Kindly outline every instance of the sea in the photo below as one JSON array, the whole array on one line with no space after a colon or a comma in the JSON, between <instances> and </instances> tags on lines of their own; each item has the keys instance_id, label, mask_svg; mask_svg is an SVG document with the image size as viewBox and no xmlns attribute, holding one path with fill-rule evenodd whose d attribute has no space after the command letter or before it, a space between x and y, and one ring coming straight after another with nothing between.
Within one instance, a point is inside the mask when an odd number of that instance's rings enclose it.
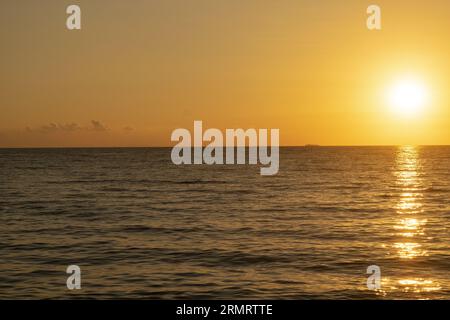
<instances>
[{"instance_id":1,"label":"sea","mask_svg":"<svg viewBox=\"0 0 450 320\"><path fill-rule=\"evenodd\" d=\"M450 146L336 147L281 147L279 174L261 177L259 165L173 165L170 148L108 148L0 149L0 299L342 299L450 299ZM67 268L74 265L80 268L80 290L69 290Z\"/></svg>"}]
</instances>

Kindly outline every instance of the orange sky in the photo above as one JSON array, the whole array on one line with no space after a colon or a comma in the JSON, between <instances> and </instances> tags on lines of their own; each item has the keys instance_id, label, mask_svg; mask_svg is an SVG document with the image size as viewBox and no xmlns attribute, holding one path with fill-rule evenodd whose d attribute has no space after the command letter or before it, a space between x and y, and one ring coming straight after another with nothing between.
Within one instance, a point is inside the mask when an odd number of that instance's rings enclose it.
<instances>
[{"instance_id":1,"label":"orange sky","mask_svg":"<svg viewBox=\"0 0 450 320\"><path fill-rule=\"evenodd\" d=\"M450 144L450 4L449 0L344 1L322 0L318 1L286 0L271 1L253 0L210 0L100 1L21 1L5 0L0 3L1 58L0 63L0 147L93 146L170 146L170 133L177 128L192 128L194 120L202 120L206 128L279 128L281 145L321 144L333 145ZM395 115L384 98L392 82L406 74L418 77L429 89L430 97L421 113L413 117ZM82 31L68 31L65 26L66 7L70 4L79 4L82 10ZM382 7L382 31L369 31L366 27L366 7L374 2Z\"/></svg>"}]
</instances>

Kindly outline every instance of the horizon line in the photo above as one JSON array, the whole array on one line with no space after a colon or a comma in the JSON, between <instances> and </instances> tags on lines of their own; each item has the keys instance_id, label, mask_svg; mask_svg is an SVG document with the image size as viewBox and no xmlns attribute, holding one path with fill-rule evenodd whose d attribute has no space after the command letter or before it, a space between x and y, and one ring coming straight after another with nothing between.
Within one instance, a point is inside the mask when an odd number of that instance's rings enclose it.
<instances>
[{"instance_id":1,"label":"horizon line","mask_svg":"<svg viewBox=\"0 0 450 320\"><path fill-rule=\"evenodd\" d=\"M18 146L16 147L4 147L0 146L0 149L166 149L173 148L177 146L47 146L25 147ZM380 144L366 145L327 145L308 144L304 145L287 145L279 146L279 148L319 148L342 147L400 147L404 146L425 147L446 147L450 146L450 144L420 144L416 145L412 144L388 144L384 145ZM251 148L262 147L272 147L269 145L265 146L255 146ZM241 148L243 147L248 148L251 146L233 146ZM230 148L227 146L217 146L220 148ZM197 147L191 146L192 149ZM204 148L205 146L201 147Z\"/></svg>"}]
</instances>

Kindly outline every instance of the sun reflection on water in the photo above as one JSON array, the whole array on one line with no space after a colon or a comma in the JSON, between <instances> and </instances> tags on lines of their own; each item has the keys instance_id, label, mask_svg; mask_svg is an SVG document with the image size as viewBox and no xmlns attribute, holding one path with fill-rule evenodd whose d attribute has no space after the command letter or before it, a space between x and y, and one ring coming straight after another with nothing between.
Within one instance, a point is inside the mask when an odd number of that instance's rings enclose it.
<instances>
[{"instance_id":1,"label":"sun reflection on water","mask_svg":"<svg viewBox=\"0 0 450 320\"><path fill-rule=\"evenodd\" d=\"M425 228L427 220L419 217L423 212L423 206L422 202L423 198L423 184L420 172L421 169L417 147L406 146L399 148L397 155L395 176L396 174L396 185L401 189L400 197L395 207L399 217L394 227L397 232L395 235L399 237L399 241L395 242L393 246L396 250L398 255L401 259L413 259L420 256L426 256L427 252L419 241L418 236L425 236Z\"/></svg>"},{"instance_id":2,"label":"sun reflection on water","mask_svg":"<svg viewBox=\"0 0 450 320\"><path fill-rule=\"evenodd\" d=\"M428 256L428 252L424 247L423 238L425 240L427 220L424 216L423 203L423 193L424 185L422 175L418 148L410 146L399 147L397 154L395 174L397 187L400 192L398 201L394 207L397 213L397 217L394 227L396 239L392 246L397 257L402 261L408 261L412 262L420 257ZM409 276L398 279L385 278L383 282L384 289L382 293L399 291L404 292L422 293L440 290L440 285L435 281L418 277L413 277ZM410 272L412 265L408 264L405 268Z\"/></svg>"},{"instance_id":3,"label":"sun reflection on water","mask_svg":"<svg viewBox=\"0 0 450 320\"><path fill-rule=\"evenodd\" d=\"M407 278L398 280L386 279L382 280L382 287L389 288L389 291L396 291L416 293L422 293L433 292L441 290L443 288L436 281L423 279L424 278ZM385 296L386 296L386 290L380 290L379 294Z\"/></svg>"}]
</instances>

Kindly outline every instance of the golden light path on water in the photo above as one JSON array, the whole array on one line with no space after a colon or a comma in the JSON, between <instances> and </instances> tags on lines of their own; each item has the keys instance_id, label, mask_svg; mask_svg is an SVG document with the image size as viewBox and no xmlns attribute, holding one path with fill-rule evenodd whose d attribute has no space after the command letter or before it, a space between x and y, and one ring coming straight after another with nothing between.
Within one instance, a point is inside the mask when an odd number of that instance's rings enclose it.
<instances>
[{"instance_id":1,"label":"golden light path on water","mask_svg":"<svg viewBox=\"0 0 450 320\"><path fill-rule=\"evenodd\" d=\"M425 187L422 175L419 151L418 147L408 146L401 146L397 151L395 168L394 173L396 181L396 185L400 190L400 196L395 206L397 217L395 221L394 229L396 241L391 245L400 263L405 262L405 269L413 268L413 262L419 258L428 256L428 252L421 241L426 238L426 226L427 224L426 213L423 208L423 200L424 196L423 191ZM408 277L399 279L387 278L382 281L382 289L379 291L384 295L390 292L409 292L418 294L428 292L436 291L441 289L440 284L431 279L424 278L426 275L421 274L420 277Z\"/></svg>"}]
</instances>

